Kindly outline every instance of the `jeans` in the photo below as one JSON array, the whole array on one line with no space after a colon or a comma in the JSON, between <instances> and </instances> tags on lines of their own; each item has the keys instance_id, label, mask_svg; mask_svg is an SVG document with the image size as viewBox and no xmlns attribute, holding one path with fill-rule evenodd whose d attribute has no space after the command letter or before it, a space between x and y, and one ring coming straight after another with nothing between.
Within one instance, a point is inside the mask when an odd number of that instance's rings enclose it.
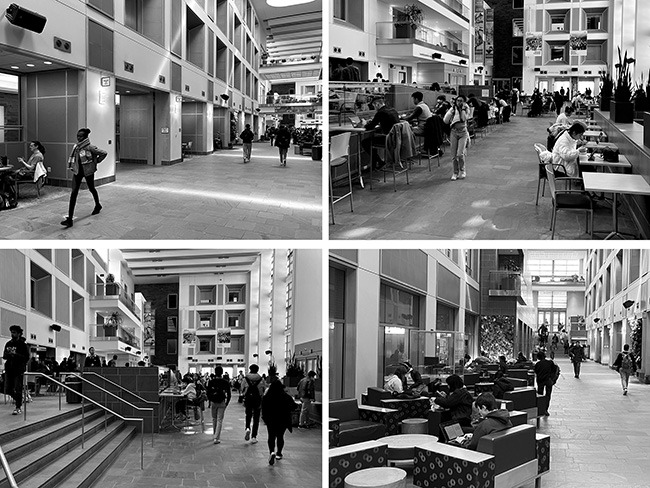
<instances>
[{"instance_id":1,"label":"jeans","mask_svg":"<svg viewBox=\"0 0 650 488\"><path fill-rule=\"evenodd\" d=\"M252 147L252 143L243 143L243 158L245 162L249 162L251 158Z\"/></svg>"},{"instance_id":2,"label":"jeans","mask_svg":"<svg viewBox=\"0 0 650 488\"><path fill-rule=\"evenodd\" d=\"M312 399L305 397L301 398L302 403L299 421L299 425L302 426L309 424L309 410L311 403Z\"/></svg>"},{"instance_id":3,"label":"jeans","mask_svg":"<svg viewBox=\"0 0 650 488\"><path fill-rule=\"evenodd\" d=\"M467 144L469 139L469 134L464 126L462 129L456 129L452 128L449 138L450 138L450 149L453 160L453 174L456 175L465 172L465 161Z\"/></svg>"},{"instance_id":4,"label":"jeans","mask_svg":"<svg viewBox=\"0 0 650 488\"><path fill-rule=\"evenodd\" d=\"M279 148L279 152L280 160L281 164L286 164L287 156L288 152L288 148Z\"/></svg>"},{"instance_id":5,"label":"jeans","mask_svg":"<svg viewBox=\"0 0 650 488\"><path fill-rule=\"evenodd\" d=\"M14 373L12 374L6 374L6 378L8 382L8 393L10 393L15 402L16 408L21 408L23 401L23 387L24 373Z\"/></svg>"},{"instance_id":6,"label":"jeans","mask_svg":"<svg viewBox=\"0 0 650 488\"><path fill-rule=\"evenodd\" d=\"M547 412L543 413L548 413L548 406L550 406L550 402L553 385L552 379L549 379L541 383L538 380L537 393L541 395L544 394L545 389L545 394L547 401Z\"/></svg>"},{"instance_id":7,"label":"jeans","mask_svg":"<svg viewBox=\"0 0 650 488\"><path fill-rule=\"evenodd\" d=\"M212 403L212 414L214 430L214 439L219 440L221 432L226 408L226 402L216 403Z\"/></svg>"},{"instance_id":8,"label":"jeans","mask_svg":"<svg viewBox=\"0 0 650 488\"><path fill-rule=\"evenodd\" d=\"M630 370L625 370L627 369L620 368L619 370L619 374L621 379L621 383L623 390L627 390L628 388L629 379L631 372Z\"/></svg>"},{"instance_id":9,"label":"jeans","mask_svg":"<svg viewBox=\"0 0 650 488\"><path fill-rule=\"evenodd\" d=\"M581 361L574 361L573 364L574 371L574 375L579 378L581 366Z\"/></svg>"},{"instance_id":10,"label":"jeans","mask_svg":"<svg viewBox=\"0 0 650 488\"><path fill-rule=\"evenodd\" d=\"M250 428L251 422L251 418L253 422L251 437L256 438L258 433L260 416L261 410L261 406L253 406L245 405L245 413L246 419L245 423L246 429Z\"/></svg>"},{"instance_id":11,"label":"jeans","mask_svg":"<svg viewBox=\"0 0 650 488\"><path fill-rule=\"evenodd\" d=\"M74 211L76 204L77 197L83 180L85 178L88 188L93 197L95 202L95 206L100 206L99 197L97 191L94 184L94 175L84 176L83 169L80 168L78 173L73 176L73 185L72 192L70 197L68 217L69 219L73 218Z\"/></svg>"},{"instance_id":12,"label":"jeans","mask_svg":"<svg viewBox=\"0 0 650 488\"><path fill-rule=\"evenodd\" d=\"M271 453L275 452L281 456L284 445L284 434L286 430L285 426L267 425L268 439L267 444L268 442L269 452ZM277 443L277 452L275 449Z\"/></svg>"}]
</instances>

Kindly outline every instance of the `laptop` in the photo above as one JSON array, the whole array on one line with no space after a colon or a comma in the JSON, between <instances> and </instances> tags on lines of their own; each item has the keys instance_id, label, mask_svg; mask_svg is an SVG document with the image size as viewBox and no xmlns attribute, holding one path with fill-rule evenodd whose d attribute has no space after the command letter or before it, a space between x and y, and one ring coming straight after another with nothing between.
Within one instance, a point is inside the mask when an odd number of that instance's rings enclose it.
<instances>
[{"instance_id":1,"label":"laptop","mask_svg":"<svg viewBox=\"0 0 650 488\"><path fill-rule=\"evenodd\" d=\"M459 446L463 446L468 443L469 440L467 436L463 431L461 426L459 422L455 420L451 421L440 423L440 428L443 434L443 437L446 443Z\"/></svg>"},{"instance_id":2,"label":"laptop","mask_svg":"<svg viewBox=\"0 0 650 488\"><path fill-rule=\"evenodd\" d=\"M354 126L352 127L362 127L364 124L365 126L365 121L361 119L357 116L356 115L353 115L349 116L350 123Z\"/></svg>"}]
</instances>

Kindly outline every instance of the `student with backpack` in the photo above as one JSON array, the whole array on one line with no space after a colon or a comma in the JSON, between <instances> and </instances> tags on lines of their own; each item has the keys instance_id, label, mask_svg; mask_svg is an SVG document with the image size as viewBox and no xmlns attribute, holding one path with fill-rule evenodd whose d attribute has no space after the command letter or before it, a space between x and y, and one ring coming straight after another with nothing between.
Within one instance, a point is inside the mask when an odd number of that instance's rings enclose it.
<instances>
[{"instance_id":1,"label":"student with backpack","mask_svg":"<svg viewBox=\"0 0 650 488\"><path fill-rule=\"evenodd\" d=\"M211 408L214 431L214 444L219 444L225 411L231 399L231 389L229 384L223 377L223 366L215 366L215 377L209 381L206 389L207 397L211 404Z\"/></svg>"},{"instance_id":2,"label":"student with backpack","mask_svg":"<svg viewBox=\"0 0 650 488\"><path fill-rule=\"evenodd\" d=\"M547 411L540 413L545 416L549 416L548 408L550 405L550 400L553 386L559 376L559 367L551 360L546 359L545 353L542 351L538 351L537 356L538 362L534 365L534 370L537 380L537 393L540 395L545 394L546 398L546 403Z\"/></svg>"},{"instance_id":3,"label":"student with backpack","mask_svg":"<svg viewBox=\"0 0 650 488\"><path fill-rule=\"evenodd\" d=\"M244 378L243 385L244 389L243 394L246 417L245 441L251 440L253 444L258 442L257 437L261 410L262 396L264 392L264 386L262 377L258 373L259 367L256 363L249 366L249 372ZM253 422L251 433L251 418Z\"/></svg>"},{"instance_id":4,"label":"student with backpack","mask_svg":"<svg viewBox=\"0 0 650 488\"><path fill-rule=\"evenodd\" d=\"M302 405L298 428L310 428L311 424L309 420L309 411L311 403L315 400L315 383L314 379L317 374L313 371L309 371L306 377L303 377L298 384L297 387L298 392Z\"/></svg>"},{"instance_id":5,"label":"student with backpack","mask_svg":"<svg viewBox=\"0 0 650 488\"><path fill-rule=\"evenodd\" d=\"M631 374L636 372L636 360L633 354L629 350L629 344L625 344L622 352L619 353L613 365L615 367L621 378L621 382L623 390L623 395L627 395L628 389L629 378Z\"/></svg>"}]
</instances>

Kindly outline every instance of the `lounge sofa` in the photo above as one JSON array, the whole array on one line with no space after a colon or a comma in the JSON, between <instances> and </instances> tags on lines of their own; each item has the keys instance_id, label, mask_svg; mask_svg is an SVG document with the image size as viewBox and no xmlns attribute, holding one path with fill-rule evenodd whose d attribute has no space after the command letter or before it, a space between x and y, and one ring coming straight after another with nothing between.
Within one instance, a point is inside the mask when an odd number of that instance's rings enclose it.
<instances>
[{"instance_id":1,"label":"lounge sofa","mask_svg":"<svg viewBox=\"0 0 650 488\"><path fill-rule=\"evenodd\" d=\"M333 432L331 437L332 443L331 447L338 447L381 438L386 435L388 423L394 423L398 411L390 409L369 406L359 405L356 399L343 399L329 401L330 418L329 427Z\"/></svg>"}]
</instances>

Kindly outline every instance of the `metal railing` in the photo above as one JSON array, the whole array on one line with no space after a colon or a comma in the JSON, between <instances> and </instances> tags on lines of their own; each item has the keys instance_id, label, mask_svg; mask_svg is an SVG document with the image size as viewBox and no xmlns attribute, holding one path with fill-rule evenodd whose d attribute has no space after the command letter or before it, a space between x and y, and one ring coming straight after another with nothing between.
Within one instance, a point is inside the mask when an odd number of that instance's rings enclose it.
<instances>
[{"instance_id":1,"label":"metal railing","mask_svg":"<svg viewBox=\"0 0 650 488\"><path fill-rule=\"evenodd\" d=\"M512 271L502 270L491 270L489 273L489 290L499 290L511 294L521 294L521 288L522 280L521 273Z\"/></svg>"},{"instance_id":2,"label":"metal railing","mask_svg":"<svg viewBox=\"0 0 650 488\"><path fill-rule=\"evenodd\" d=\"M43 373L35 372L26 372L24 375L24 382L23 387L26 392L27 388L27 382L28 376L40 376L53 383L77 395L82 399L81 404L82 423L81 426L81 445L83 450L85 439L85 407L84 400L100 408L104 411L104 422L105 432L107 429L107 414L109 413L126 422L133 421L139 421L141 425L141 469L144 469L144 417L140 418L135 418L125 417L98 402L75 390L69 386ZM67 373L66 376L74 376L83 381L89 382L95 387L112 396L118 400L137 410L151 410L152 420L152 447L153 445L153 435L154 425L153 420L154 409L146 407L138 407L91 382L77 373ZM24 420L27 421L27 401L23 405ZM62 408L61 403L61 389L59 389L59 411Z\"/></svg>"},{"instance_id":3,"label":"metal railing","mask_svg":"<svg viewBox=\"0 0 650 488\"><path fill-rule=\"evenodd\" d=\"M461 40L450 34L444 33L420 24L414 24L412 25L407 22L377 22L376 27L377 40L396 40L407 39L422 42L432 48L453 54L465 57L469 56L469 46Z\"/></svg>"},{"instance_id":4,"label":"metal railing","mask_svg":"<svg viewBox=\"0 0 650 488\"><path fill-rule=\"evenodd\" d=\"M111 298L116 297L132 312L140 319L141 317L141 310L124 290L126 289L119 283L96 283L91 285L92 289L92 294L94 298Z\"/></svg>"},{"instance_id":5,"label":"metal railing","mask_svg":"<svg viewBox=\"0 0 650 488\"><path fill-rule=\"evenodd\" d=\"M464 17L468 19L470 14L469 10L463 3L458 0L436 0L440 3L446 5L450 9L455 12L460 14Z\"/></svg>"},{"instance_id":6,"label":"metal railing","mask_svg":"<svg viewBox=\"0 0 650 488\"><path fill-rule=\"evenodd\" d=\"M0 462L5 473L7 479L11 488L19 488L16 482L11 469L0 445Z\"/></svg>"},{"instance_id":7,"label":"metal railing","mask_svg":"<svg viewBox=\"0 0 650 488\"><path fill-rule=\"evenodd\" d=\"M138 349L141 349L140 341L138 337L126 327L120 326L112 326L108 324L91 324L91 326L96 328L95 335L90 340L112 339L116 338L129 345Z\"/></svg>"}]
</instances>

